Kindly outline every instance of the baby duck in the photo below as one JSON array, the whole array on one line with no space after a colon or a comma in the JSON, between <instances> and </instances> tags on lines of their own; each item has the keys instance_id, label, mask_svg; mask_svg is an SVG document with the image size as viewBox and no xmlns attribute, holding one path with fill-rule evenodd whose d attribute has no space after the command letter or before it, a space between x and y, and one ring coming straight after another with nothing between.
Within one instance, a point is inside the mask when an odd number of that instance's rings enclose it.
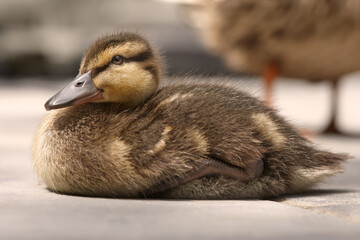
<instances>
[{"instance_id":1,"label":"baby duck","mask_svg":"<svg viewBox=\"0 0 360 240\"><path fill-rule=\"evenodd\" d=\"M69 84L45 103L46 110L53 110L43 120L35 136L32 153L35 170L49 190L59 193L89 196L134 198L141 197L182 198L189 199L221 199L266 198L305 190L327 177L341 171L341 163L347 159L346 155L332 153L315 149L310 142L298 135L288 123L260 101L240 91L224 86L207 83L169 83L158 89L162 74L160 57L143 37L137 34L124 32L105 36L94 42L86 52L82 60L78 76Z\"/></svg>"}]
</instances>

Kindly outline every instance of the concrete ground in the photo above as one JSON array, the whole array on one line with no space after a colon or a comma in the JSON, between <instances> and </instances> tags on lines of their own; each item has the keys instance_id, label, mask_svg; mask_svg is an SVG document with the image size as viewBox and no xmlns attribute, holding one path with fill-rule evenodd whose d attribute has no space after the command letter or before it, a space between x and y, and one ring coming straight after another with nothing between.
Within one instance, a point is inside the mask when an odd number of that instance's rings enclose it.
<instances>
[{"instance_id":1,"label":"concrete ground","mask_svg":"<svg viewBox=\"0 0 360 240\"><path fill-rule=\"evenodd\" d=\"M347 152L354 156L345 166L344 174L336 176L321 184L315 189L301 195L287 196L272 200L228 201L139 200L92 198L61 195L49 192L37 179L32 169L30 150L33 134L40 120L46 113L43 107L44 102L62 86L65 82L48 82L35 79L4 81L0 81L0 239L136 239L251 239L360 239L360 138L335 136L316 136L312 139L319 147L334 151ZM300 81L288 81L282 80L277 83L275 91L275 106L280 109L280 113L299 127L317 130L325 127L329 112L329 89L327 83L311 84ZM355 74L346 78L341 85L340 114L339 125L345 132L360 133L360 94L360 76ZM257 95L261 93L260 82L256 79L238 80L239 86Z\"/></svg>"}]
</instances>

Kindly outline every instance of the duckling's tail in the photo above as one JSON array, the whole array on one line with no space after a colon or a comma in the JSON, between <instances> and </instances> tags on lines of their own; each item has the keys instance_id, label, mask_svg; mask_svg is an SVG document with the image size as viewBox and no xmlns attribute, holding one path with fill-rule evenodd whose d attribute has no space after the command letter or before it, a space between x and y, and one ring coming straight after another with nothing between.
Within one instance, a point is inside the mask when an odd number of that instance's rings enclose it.
<instances>
[{"instance_id":1,"label":"duckling's tail","mask_svg":"<svg viewBox=\"0 0 360 240\"><path fill-rule=\"evenodd\" d=\"M281 175L273 174L266 174L259 178L246 183L240 181L240 180L228 178L223 176L207 177L200 178L186 184L170 190L162 194L161 197L166 198L205 199L266 199L281 196L279 195L297 193L309 189L317 183L332 175L342 172L341 164L350 157L345 154L336 154L324 151L319 151L312 148L309 151L308 159L301 162L301 166L295 164L283 171L284 176L278 177ZM267 164L276 161L276 158L272 158Z\"/></svg>"},{"instance_id":2,"label":"duckling's tail","mask_svg":"<svg viewBox=\"0 0 360 240\"><path fill-rule=\"evenodd\" d=\"M286 177L285 176L278 178L274 175L266 175L247 184L241 189L241 193L237 193L236 197L240 196L242 198L269 198L276 197L283 194L292 194L302 192L314 187L314 185L323 181L327 178L336 174L343 172L342 164L348 159L351 158L346 154L339 154L313 149L309 149L310 156L309 154L306 160L300 161L301 165L294 165L288 168L285 172L287 172Z\"/></svg>"},{"instance_id":3,"label":"duckling's tail","mask_svg":"<svg viewBox=\"0 0 360 240\"><path fill-rule=\"evenodd\" d=\"M338 154L325 151L317 150L312 155L311 159L305 161L305 165L295 167L292 172L290 182L287 193L294 193L298 192L303 191L312 187L316 184L333 175L343 172L342 163L351 157L346 154Z\"/></svg>"}]
</instances>

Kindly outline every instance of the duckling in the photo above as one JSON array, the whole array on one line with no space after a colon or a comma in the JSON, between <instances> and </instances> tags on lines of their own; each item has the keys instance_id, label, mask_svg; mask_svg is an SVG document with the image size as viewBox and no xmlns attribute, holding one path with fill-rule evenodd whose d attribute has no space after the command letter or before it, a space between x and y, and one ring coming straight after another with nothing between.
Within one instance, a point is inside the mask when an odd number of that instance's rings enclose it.
<instances>
[{"instance_id":1,"label":"duckling","mask_svg":"<svg viewBox=\"0 0 360 240\"><path fill-rule=\"evenodd\" d=\"M212 83L196 83L174 82L158 87L162 76L161 58L144 37L136 33L122 32L105 36L94 42L84 54L78 76L60 91L46 102L45 108L50 111L43 120L35 136L32 149L32 155L35 170L48 189L57 193L90 196L132 198L148 197L198 199L222 199L267 198L305 190L327 177L340 172L342 164L348 156L315 149L310 142L298 135L289 124L274 111L255 98L243 92L224 85Z\"/></svg>"},{"instance_id":2,"label":"duckling","mask_svg":"<svg viewBox=\"0 0 360 240\"><path fill-rule=\"evenodd\" d=\"M275 0L271 1L251 0L216 1L212 0L194 0L187 2L191 9L203 9L199 11L193 11L189 13L202 13L195 15L195 24L201 27L204 41L211 51L225 60L232 69L242 72L263 75L265 92L264 98L268 105L271 106L272 87L277 76L281 76L289 78L299 78L314 81L326 80L330 82L332 93L330 122L323 132L330 133L340 133L337 127L336 119L337 115L338 81L345 74L360 70L360 3L356 0L335 0L331 1L325 0Z\"/></svg>"}]
</instances>

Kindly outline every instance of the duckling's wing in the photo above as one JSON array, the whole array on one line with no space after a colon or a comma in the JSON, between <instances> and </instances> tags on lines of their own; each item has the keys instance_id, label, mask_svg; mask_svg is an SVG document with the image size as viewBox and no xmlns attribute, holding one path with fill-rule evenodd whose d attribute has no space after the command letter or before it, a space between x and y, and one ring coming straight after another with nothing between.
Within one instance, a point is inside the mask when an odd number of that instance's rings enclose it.
<instances>
[{"instance_id":1,"label":"duckling's wing","mask_svg":"<svg viewBox=\"0 0 360 240\"><path fill-rule=\"evenodd\" d=\"M146 193L142 193L146 196L153 196L161 193L168 190L187 183L199 178L207 176L223 176L236 179L245 182L249 182L249 181L259 177L262 173L264 168L262 160L254 161L248 164L247 168L241 168L224 162L213 158L203 158L196 161L194 161L193 169L187 172L181 176L176 175L162 181L158 184L148 189Z\"/></svg>"}]
</instances>

